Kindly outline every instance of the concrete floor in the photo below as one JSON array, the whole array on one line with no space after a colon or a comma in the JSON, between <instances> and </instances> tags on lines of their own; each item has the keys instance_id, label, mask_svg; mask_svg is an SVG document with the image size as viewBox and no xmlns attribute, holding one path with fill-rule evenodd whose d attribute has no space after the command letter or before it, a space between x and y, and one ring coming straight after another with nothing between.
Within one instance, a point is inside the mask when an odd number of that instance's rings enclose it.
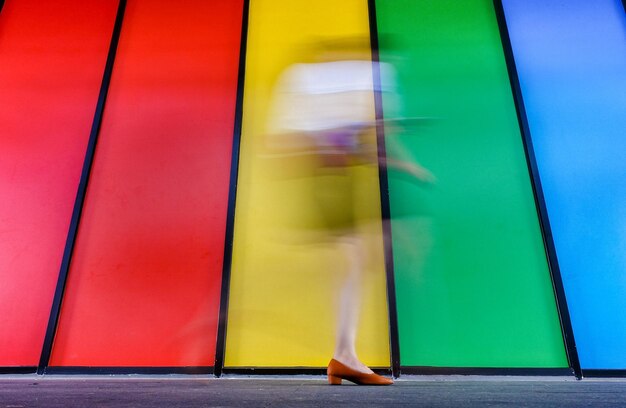
<instances>
[{"instance_id":1,"label":"concrete floor","mask_svg":"<svg viewBox=\"0 0 626 408\"><path fill-rule=\"evenodd\" d=\"M281 377L229 377L218 379L207 376L37 376L33 375L15 376L0 376L0 408L53 407L285 407L379 407L383 406L406 407L618 407L626 407L626 380L596 379L577 381L571 378L549 377L418 377L404 376L390 387L328 386L322 377L303 376Z\"/></svg>"}]
</instances>

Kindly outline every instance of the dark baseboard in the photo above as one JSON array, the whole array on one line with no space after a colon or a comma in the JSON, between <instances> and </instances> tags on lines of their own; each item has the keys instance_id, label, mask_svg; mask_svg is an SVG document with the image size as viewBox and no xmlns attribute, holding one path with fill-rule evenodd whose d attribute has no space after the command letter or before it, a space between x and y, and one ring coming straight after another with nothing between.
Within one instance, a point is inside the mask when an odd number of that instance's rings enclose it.
<instances>
[{"instance_id":1,"label":"dark baseboard","mask_svg":"<svg viewBox=\"0 0 626 408\"><path fill-rule=\"evenodd\" d=\"M626 377L626 369L583 369L583 377L594 378L619 378Z\"/></svg>"},{"instance_id":2,"label":"dark baseboard","mask_svg":"<svg viewBox=\"0 0 626 408\"><path fill-rule=\"evenodd\" d=\"M287 376L300 375L313 375L326 376L326 367L248 367L225 367L221 370L223 374L248 375L283 375ZM379 367L371 369L378 374L385 375L391 375L391 369L387 367L382 368Z\"/></svg>"},{"instance_id":3,"label":"dark baseboard","mask_svg":"<svg viewBox=\"0 0 626 408\"><path fill-rule=\"evenodd\" d=\"M37 367L35 366L12 366L14 367L8 366L10 367L0 367L0 374L32 374L37 372Z\"/></svg>"},{"instance_id":4,"label":"dark baseboard","mask_svg":"<svg viewBox=\"0 0 626 408\"><path fill-rule=\"evenodd\" d=\"M87 374L98 375L129 375L133 374L144 375L186 374L190 375L207 374L214 374L214 367L210 366L169 367L104 367L82 366L61 367L57 366L50 366L45 369L44 373L53 375L57 374L66 375Z\"/></svg>"},{"instance_id":5,"label":"dark baseboard","mask_svg":"<svg viewBox=\"0 0 626 408\"><path fill-rule=\"evenodd\" d=\"M409 375L462 375L501 376L573 376L574 374L570 368L511 368L489 367L440 367L418 366L401 366L399 373Z\"/></svg>"}]
</instances>

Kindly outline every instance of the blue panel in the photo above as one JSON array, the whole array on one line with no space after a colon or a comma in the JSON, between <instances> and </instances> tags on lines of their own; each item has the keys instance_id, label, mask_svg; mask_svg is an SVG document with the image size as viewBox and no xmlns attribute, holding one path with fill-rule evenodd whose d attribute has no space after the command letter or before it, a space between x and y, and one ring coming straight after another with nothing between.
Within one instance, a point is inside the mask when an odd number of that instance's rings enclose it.
<instances>
[{"instance_id":1,"label":"blue panel","mask_svg":"<svg viewBox=\"0 0 626 408\"><path fill-rule=\"evenodd\" d=\"M626 369L626 15L620 0L503 0L504 7L547 206L580 358L583 369Z\"/></svg>"}]
</instances>

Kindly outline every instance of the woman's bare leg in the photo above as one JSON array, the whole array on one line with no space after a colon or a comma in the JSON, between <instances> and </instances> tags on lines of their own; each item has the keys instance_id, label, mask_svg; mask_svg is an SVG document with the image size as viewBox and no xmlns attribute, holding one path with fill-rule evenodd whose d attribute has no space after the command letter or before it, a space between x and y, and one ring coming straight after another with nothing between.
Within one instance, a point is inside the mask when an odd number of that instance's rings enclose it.
<instances>
[{"instance_id":1,"label":"woman's bare leg","mask_svg":"<svg viewBox=\"0 0 626 408\"><path fill-rule=\"evenodd\" d=\"M358 359L355 344L361 306L361 297L365 252L363 249L362 239L357 236L351 236L341 240L340 246L347 258L348 264L348 268L345 279L342 284L338 293L336 338L335 349L333 358L350 367L359 371L367 373L373 373L370 369Z\"/></svg>"}]
</instances>

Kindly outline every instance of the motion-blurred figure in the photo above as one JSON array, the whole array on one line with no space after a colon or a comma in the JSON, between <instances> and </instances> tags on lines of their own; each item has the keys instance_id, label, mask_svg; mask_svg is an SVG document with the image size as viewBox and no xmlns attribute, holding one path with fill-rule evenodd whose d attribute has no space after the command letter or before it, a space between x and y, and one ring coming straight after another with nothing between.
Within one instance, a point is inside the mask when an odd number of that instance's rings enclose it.
<instances>
[{"instance_id":1,"label":"motion-blurred figure","mask_svg":"<svg viewBox=\"0 0 626 408\"><path fill-rule=\"evenodd\" d=\"M284 71L277 83L270 112L269 128L266 143L269 156L298 158L311 163L309 173L314 183L313 200L322 222L321 231L317 231L319 239L332 242L345 257L347 268L344 279L338 290L336 338L333 358L328 367L328 379L331 384L340 384L343 378L359 384L389 385L393 380L377 375L358 359L355 345L361 305L361 285L368 260L363 225L377 221L380 214L367 214L359 210L358 193L362 183L378 183L377 177L363 177L363 168L381 165L397 167L422 180L432 179L429 172L418 165L394 159L379 158L376 144L373 69L368 39L346 39L319 44L312 61L295 64ZM389 67L380 64L381 76L391 75ZM391 84L394 80L385 78L382 83Z\"/></svg>"}]
</instances>

